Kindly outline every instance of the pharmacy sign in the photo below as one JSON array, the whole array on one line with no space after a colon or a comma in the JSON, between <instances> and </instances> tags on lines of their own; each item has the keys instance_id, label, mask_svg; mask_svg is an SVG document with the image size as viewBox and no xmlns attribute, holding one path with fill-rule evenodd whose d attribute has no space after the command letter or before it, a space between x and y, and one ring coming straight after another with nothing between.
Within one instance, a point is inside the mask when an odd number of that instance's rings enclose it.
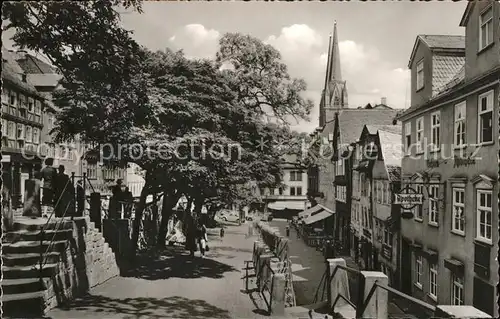
<instances>
[{"instance_id":1,"label":"pharmacy sign","mask_svg":"<svg viewBox=\"0 0 500 319\"><path fill-rule=\"evenodd\" d=\"M400 193L395 194L395 197L394 204L399 205L400 205L402 209L408 210L412 209L418 205L422 205L423 203L423 194L419 193L408 185L402 189Z\"/></svg>"}]
</instances>

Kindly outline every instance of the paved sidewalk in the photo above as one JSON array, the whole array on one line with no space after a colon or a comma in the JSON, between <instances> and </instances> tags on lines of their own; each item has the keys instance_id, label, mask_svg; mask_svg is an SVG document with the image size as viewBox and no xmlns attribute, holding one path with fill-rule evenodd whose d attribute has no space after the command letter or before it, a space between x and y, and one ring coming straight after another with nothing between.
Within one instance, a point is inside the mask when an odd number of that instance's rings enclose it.
<instances>
[{"instance_id":1,"label":"paved sidewalk","mask_svg":"<svg viewBox=\"0 0 500 319\"><path fill-rule=\"evenodd\" d=\"M141 264L137 271L129 277L117 277L91 290L88 296L77 300L67 309L54 309L48 315L54 319L61 318L177 318L209 319L214 318L265 318L244 291L244 261L250 259L255 238L247 238L248 225L227 227L223 240L211 235L209 239L210 249L205 259L197 257L192 261L184 250L164 252L161 256L145 256L140 259Z\"/></svg>"}]
</instances>

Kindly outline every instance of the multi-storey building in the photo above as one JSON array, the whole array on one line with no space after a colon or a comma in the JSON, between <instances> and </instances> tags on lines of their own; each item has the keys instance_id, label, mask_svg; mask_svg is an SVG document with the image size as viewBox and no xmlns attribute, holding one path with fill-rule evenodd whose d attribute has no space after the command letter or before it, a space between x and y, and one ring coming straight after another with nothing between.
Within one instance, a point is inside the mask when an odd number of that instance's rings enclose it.
<instances>
[{"instance_id":1,"label":"multi-storey building","mask_svg":"<svg viewBox=\"0 0 500 319\"><path fill-rule=\"evenodd\" d=\"M282 183L284 187L272 189L265 188L260 191L264 196L264 201L267 202L267 209L277 216L287 217L291 215L296 214L308 208L310 204L307 199L307 185L308 181L306 169L300 165L297 155L287 155L283 157L282 169L283 169Z\"/></svg>"},{"instance_id":2,"label":"multi-storey building","mask_svg":"<svg viewBox=\"0 0 500 319\"><path fill-rule=\"evenodd\" d=\"M55 125L57 113L60 111L52 102L52 92L60 86L59 82L62 77L53 66L48 64L37 57L22 51L10 51L17 63L26 75L27 79L36 89L40 96L44 96L45 102L43 109L43 129L41 134L43 143L40 152L40 156L54 158L54 166L64 165L66 174L71 175L73 172L76 180L81 179L85 172L89 180L85 182L88 192L96 191L104 195L111 195L111 186L115 183L117 179L122 179L127 186L127 179L130 175L132 179L136 180L134 171L127 173L127 168L117 167L112 165L104 160L101 155L87 145L80 143L77 136L73 141L65 143L55 143L53 134L51 132ZM134 188L137 192L138 184L134 183Z\"/></svg>"},{"instance_id":3,"label":"multi-storey building","mask_svg":"<svg viewBox=\"0 0 500 319\"><path fill-rule=\"evenodd\" d=\"M41 137L43 126L43 116L42 112L45 99L27 78L26 74L17 63L13 54L2 46L2 163L3 185L10 195L13 207L18 207L22 205L23 201L25 181L32 177L33 172L41 167L43 157L38 156L43 142Z\"/></svg>"},{"instance_id":4,"label":"multi-storey building","mask_svg":"<svg viewBox=\"0 0 500 319\"><path fill-rule=\"evenodd\" d=\"M431 36L421 35L417 37L409 63L411 71L411 107L400 116L403 126L403 143L406 151L402 161L402 184L423 195L424 201L410 212L404 212L401 224L401 266L403 291L434 304L472 305L494 317L498 317L495 287L498 281L498 264L496 259L498 248L498 207L496 200L498 193L497 173L498 129L498 111L494 111L498 105L500 69L500 4L495 1L470 1L459 25L465 27L465 36Z\"/></svg>"},{"instance_id":5,"label":"multi-storey building","mask_svg":"<svg viewBox=\"0 0 500 319\"><path fill-rule=\"evenodd\" d=\"M392 194L399 191L400 185L401 157L402 153L401 140L401 126L397 125L365 125L355 149L355 159L353 175L352 211L351 222L355 230L351 237L353 257L361 261L365 269L382 270L389 278L389 284L397 287L399 283L398 272L399 267L398 260L398 234L399 206L393 205Z\"/></svg>"}]
</instances>

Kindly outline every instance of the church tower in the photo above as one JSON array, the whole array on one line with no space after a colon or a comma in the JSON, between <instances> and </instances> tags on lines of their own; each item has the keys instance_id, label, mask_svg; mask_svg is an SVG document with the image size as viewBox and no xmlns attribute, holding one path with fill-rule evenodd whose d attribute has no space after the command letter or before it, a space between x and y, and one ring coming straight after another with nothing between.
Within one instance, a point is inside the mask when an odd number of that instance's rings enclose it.
<instances>
[{"instance_id":1,"label":"church tower","mask_svg":"<svg viewBox=\"0 0 500 319\"><path fill-rule=\"evenodd\" d=\"M320 107L319 125L322 126L326 123L334 119L335 113L344 108L348 108L348 99L346 81L342 81L339 49L337 31L337 26L335 21L334 25L333 34L329 36L329 45L326 71L324 88L322 92Z\"/></svg>"}]
</instances>

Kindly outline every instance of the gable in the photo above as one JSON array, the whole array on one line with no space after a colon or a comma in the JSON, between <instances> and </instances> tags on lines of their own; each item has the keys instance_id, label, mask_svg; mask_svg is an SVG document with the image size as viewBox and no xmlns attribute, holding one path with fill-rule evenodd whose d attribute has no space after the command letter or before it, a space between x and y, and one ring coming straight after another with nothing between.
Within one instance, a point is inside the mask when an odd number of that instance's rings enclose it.
<instances>
[{"instance_id":1,"label":"gable","mask_svg":"<svg viewBox=\"0 0 500 319\"><path fill-rule=\"evenodd\" d=\"M480 189L493 189L494 179L493 179L486 175L480 174L472 179L471 181L475 188Z\"/></svg>"}]
</instances>

